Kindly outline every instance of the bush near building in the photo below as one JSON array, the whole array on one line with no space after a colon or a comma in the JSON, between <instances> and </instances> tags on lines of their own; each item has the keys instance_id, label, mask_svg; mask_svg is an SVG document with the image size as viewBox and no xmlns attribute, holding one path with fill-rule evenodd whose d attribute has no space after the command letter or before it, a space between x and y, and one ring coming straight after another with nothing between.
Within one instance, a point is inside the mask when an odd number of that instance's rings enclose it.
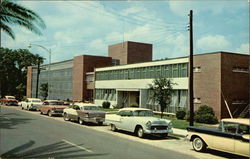
<instances>
[{"instance_id":1,"label":"bush near building","mask_svg":"<svg viewBox=\"0 0 250 159\"><path fill-rule=\"evenodd\" d=\"M105 108L110 108L110 102L109 101L105 101L102 103L102 107Z\"/></svg>"},{"instance_id":2,"label":"bush near building","mask_svg":"<svg viewBox=\"0 0 250 159\"><path fill-rule=\"evenodd\" d=\"M176 118L180 120L183 120L184 119L186 115L186 111L182 109L180 109L176 111Z\"/></svg>"},{"instance_id":3,"label":"bush near building","mask_svg":"<svg viewBox=\"0 0 250 159\"><path fill-rule=\"evenodd\" d=\"M218 123L218 121L217 117L216 117L214 112L212 108L206 105L202 105L202 107L201 105L195 113L194 119L196 122L210 124L214 124Z\"/></svg>"},{"instance_id":4,"label":"bush near building","mask_svg":"<svg viewBox=\"0 0 250 159\"><path fill-rule=\"evenodd\" d=\"M133 107L138 108L140 106L137 104L131 104L130 107Z\"/></svg>"}]
</instances>

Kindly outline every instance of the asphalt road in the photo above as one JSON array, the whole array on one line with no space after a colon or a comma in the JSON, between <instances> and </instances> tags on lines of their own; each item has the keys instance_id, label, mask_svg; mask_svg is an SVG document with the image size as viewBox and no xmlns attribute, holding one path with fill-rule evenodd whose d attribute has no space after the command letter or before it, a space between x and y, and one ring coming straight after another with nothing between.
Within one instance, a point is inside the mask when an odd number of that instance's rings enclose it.
<instances>
[{"instance_id":1,"label":"asphalt road","mask_svg":"<svg viewBox=\"0 0 250 159\"><path fill-rule=\"evenodd\" d=\"M139 142L129 140L102 132L89 129L85 127L67 122L62 122L16 109L3 107L0 107L1 114L0 119L0 154L1 158L48 158L52 159L57 158L78 158L123 159L136 159L140 158L145 159L161 159L165 158L172 159L194 159L196 157L179 152L164 149Z\"/></svg>"}]
</instances>

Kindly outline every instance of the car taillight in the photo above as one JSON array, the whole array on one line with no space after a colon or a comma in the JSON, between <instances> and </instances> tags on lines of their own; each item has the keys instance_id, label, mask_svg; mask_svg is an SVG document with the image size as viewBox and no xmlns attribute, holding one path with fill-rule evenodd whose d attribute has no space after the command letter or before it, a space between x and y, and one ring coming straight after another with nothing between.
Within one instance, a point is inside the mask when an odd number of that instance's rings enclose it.
<instances>
[{"instance_id":1,"label":"car taillight","mask_svg":"<svg viewBox=\"0 0 250 159\"><path fill-rule=\"evenodd\" d=\"M89 113L86 113L85 116L88 117L89 117Z\"/></svg>"}]
</instances>

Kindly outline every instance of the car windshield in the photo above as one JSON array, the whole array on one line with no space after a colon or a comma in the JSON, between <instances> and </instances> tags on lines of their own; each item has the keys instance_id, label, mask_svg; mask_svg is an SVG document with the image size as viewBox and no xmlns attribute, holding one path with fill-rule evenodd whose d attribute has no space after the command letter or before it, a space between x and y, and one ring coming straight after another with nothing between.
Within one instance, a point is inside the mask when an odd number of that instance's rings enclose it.
<instances>
[{"instance_id":1,"label":"car windshield","mask_svg":"<svg viewBox=\"0 0 250 159\"><path fill-rule=\"evenodd\" d=\"M64 102L52 101L54 102L49 102L49 105L64 105Z\"/></svg>"},{"instance_id":2,"label":"car windshield","mask_svg":"<svg viewBox=\"0 0 250 159\"><path fill-rule=\"evenodd\" d=\"M41 100L35 99L37 100L33 100L30 102L41 102Z\"/></svg>"},{"instance_id":3,"label":"car windshield","mask_svg":"<svg viewBox=\"0 0 250 159\"><path fill-rule=\"evenodd\" d=\"M153 111L147 110L137 110L133 112L133 116L153 116Z\"/></svg>"},{"instance_id":4,"label":"car windshield","mask_svg":"<svg viewBox=\"0 0 250 159\"><path fill-rule=\"evenodd\" d=\"M85 106L83 107L82 108L82 109L87 110L99 110L99 107L95 106Z\"/></svg>"}]
</instances>

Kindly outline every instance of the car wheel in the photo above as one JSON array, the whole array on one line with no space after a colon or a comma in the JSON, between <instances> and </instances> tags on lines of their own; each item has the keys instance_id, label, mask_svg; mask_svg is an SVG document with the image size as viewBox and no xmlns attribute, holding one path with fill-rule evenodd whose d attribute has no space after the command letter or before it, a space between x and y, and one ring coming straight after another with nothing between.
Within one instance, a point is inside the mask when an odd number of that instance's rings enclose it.
<instances>
[{"instance_id":1,"label":"car wheel","mask_svg":"<svg viewBox=\"0 0 250 159\"><path fill-rule=\"evenodd\" d=\"M199 137L195 137L192 142L192 145L195 151L200 152L204 151L206 149L206 145L204 141Z\"/></svg>"},{"instance_id":2,"label":"car wheel","mask_svg":"<svg viewBox=\"0 0 250 159\"><path fill-rule=\"evenodd\" d=\"M144 131L142 127L140 127L136 130L138 131L136 132L138 137L141 138L145 137L144 136Z\"/></svg>"},{"instance_id":3,"label":"car wheel","mask_svg":"<svg viewBox=\"0 0 250 159\"><path fill-rule=\"evenodd\" d=\"M25 108L21 107L22 110Z\"/></svg>"},{"instance_id":4,"label":"car wheel","mask_svg":"<svg viewBox=\"0 0 250 159\"><path fill-rule=\"evenodd\" d=\"M49 117L52 117L53 115L51 111L49 111L48 114Z\"/></svg>"},{"instance_id":5,"label":"car wheel","mask_svg":"<svg viewBox=\"0 0 250 159\"><path fill-rule=\"evenodd\" d=\"M43 112L41 111L40 110L40 114L43 115Z\"/></svg>"},{"instance_id":6,"label":"car wheel","mask_svg":"<svg viewBox=\"0 0 250 159\"><path fill-rule=\"evenodd\" d=\"M117 131L117 129L115 125L113 124L111 124L111 130L113 131Z\"/></svg>"},{"instance_id":7,"label":"car wheel","mask_svg":"<svg viewBox=\"0 0 250 159\"><path fill-rule=\"evenodd\" d=\"M69 121L70 120L67 114L68 113L64 113L63 115L63 119L66 121Z\"/></svg>"},{"instance_id":8,"label":"car wheel","mask_svg":"<svg viewBox=\"0 0 250 159\"><path fill-rule=\"evenodd\" d=\"M80 125L83 125L84 123L84 121L80 118L78 118L78 121Z\"/></svg>"}]
</instances>

